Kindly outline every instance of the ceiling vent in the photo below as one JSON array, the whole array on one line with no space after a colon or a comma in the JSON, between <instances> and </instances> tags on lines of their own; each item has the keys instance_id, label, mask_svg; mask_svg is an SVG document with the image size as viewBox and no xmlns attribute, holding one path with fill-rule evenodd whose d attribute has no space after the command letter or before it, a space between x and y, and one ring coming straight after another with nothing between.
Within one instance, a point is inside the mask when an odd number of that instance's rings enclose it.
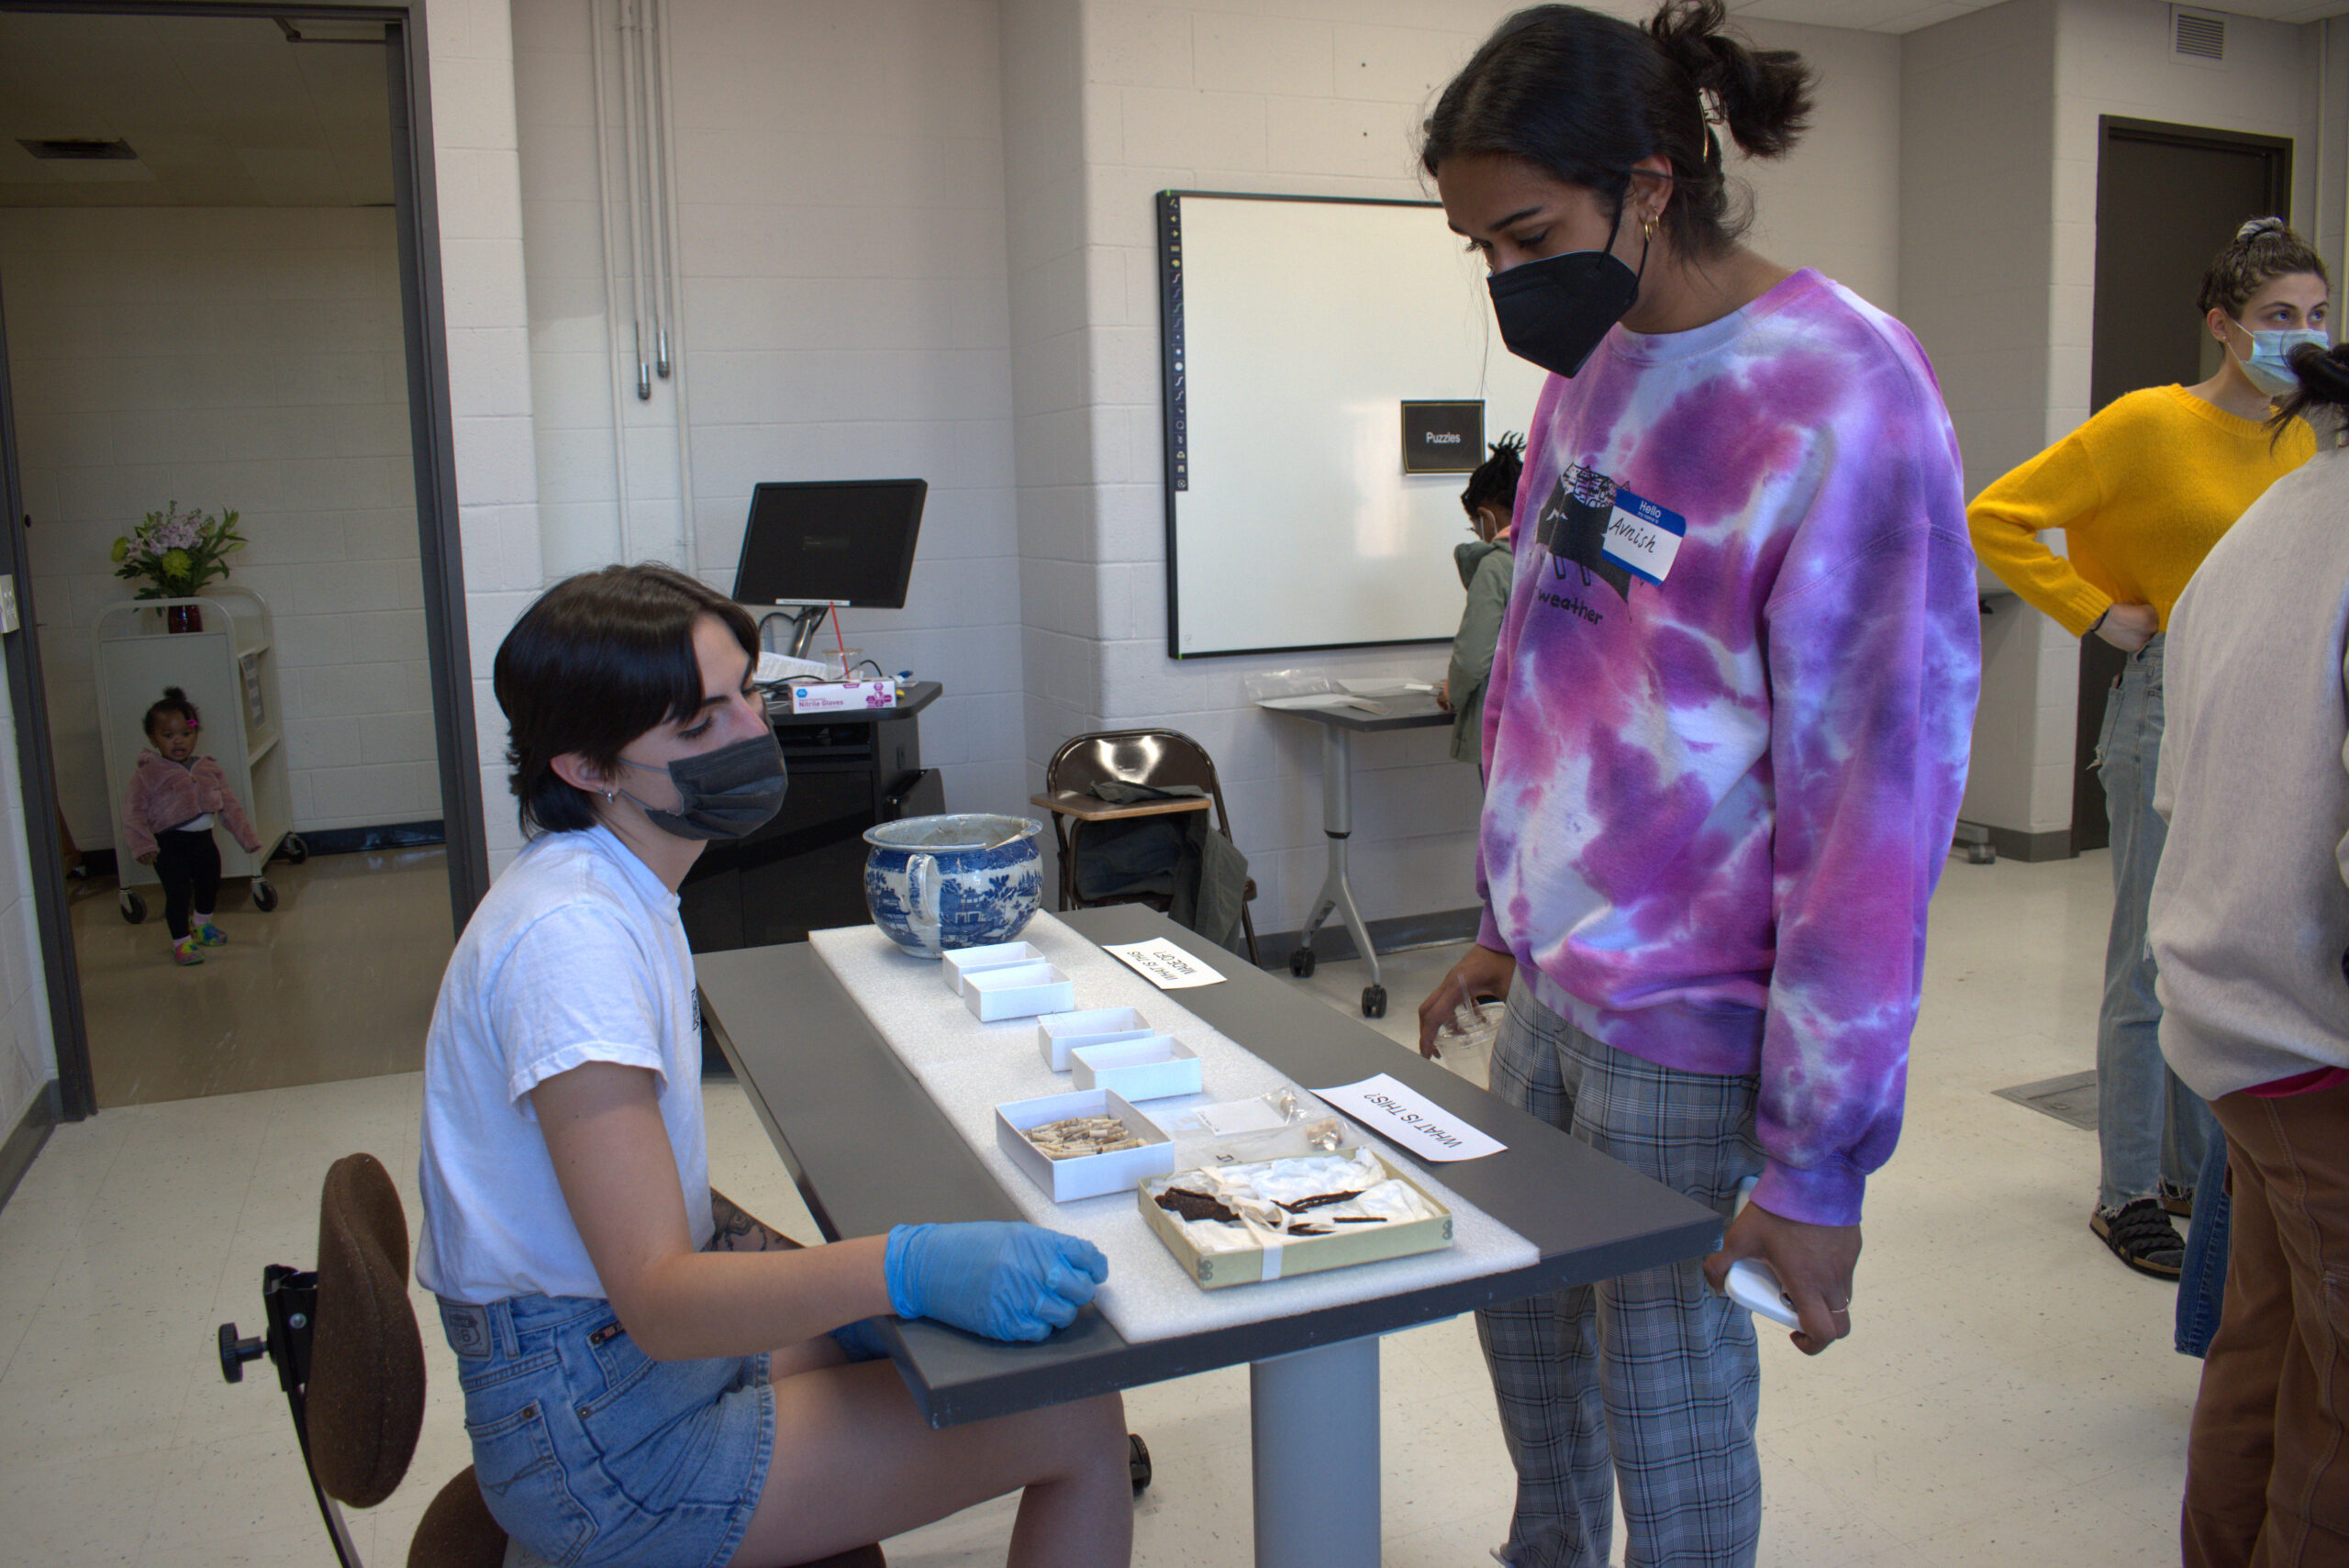
<instances>
[{"instance_id":1,"label":"ceiling vent","mask_svg":"<svg viewBox=\"0 0 2349 1568\"><path fill-rule=\"evenodd\" d=\"M45 161L134 161L139 157L125 139L19 139L19 145L34 158Z\"/></svg>"},{"instance_id":2,"label":"ceiling vent","mask_svg":"<svg viewBox=\"0 0 2349 1568\"><path fill-rule=\"evenodd\" d=\"M2226 59L2227 19L2221 15L2173 6L2171 12L2171 52L2174 58L2199 64L2222 63Z\"/></svg>"}]
</instances>

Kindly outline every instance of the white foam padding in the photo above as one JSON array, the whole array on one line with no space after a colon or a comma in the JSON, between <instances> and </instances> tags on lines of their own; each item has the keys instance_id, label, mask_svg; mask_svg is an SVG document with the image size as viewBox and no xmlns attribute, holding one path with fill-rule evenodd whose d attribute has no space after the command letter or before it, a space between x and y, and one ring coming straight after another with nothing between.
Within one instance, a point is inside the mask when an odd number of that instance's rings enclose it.
<instances>
[{"instance_id":1,"label":"white foam padding","mask_svg":"<svg viewBox=\"0 0 2349 1568\"><path fill-rule=\"evenodd\" d=\"M1453 1213L1453 1245L1440 1251L1212 1293L1197 1285L1141 1218L1132 1190L1057 1205L998 1150L994 1120L996 1105L1071 1090L1070 1074L1049 1070L1037 1049L1034 1018L981 1024L940 980L938 961L911 956L870 925L812 932L813 948L1028 1220L1094 1241L1109 1259L1109 1275L1096 1302L1127 1341L1139 1342L1261 1321L1531 1266L1539 1261L1536 1248L1385 1143L1355 1128L1355 1140L1369 1144ZM1151 1102L1141 1109L1163 1128L1194 1106L1266 1094L1285 1084L1283 1075L1048 913L1039 913L1021 934L1074 982L1076 1008L1130 1006L1141 1010L1156 1031L1179 1034L1202 1060L1202 1094ZM1366 1057L1364 1075L1378 1064Z\"/></svg>"}]
</instances>

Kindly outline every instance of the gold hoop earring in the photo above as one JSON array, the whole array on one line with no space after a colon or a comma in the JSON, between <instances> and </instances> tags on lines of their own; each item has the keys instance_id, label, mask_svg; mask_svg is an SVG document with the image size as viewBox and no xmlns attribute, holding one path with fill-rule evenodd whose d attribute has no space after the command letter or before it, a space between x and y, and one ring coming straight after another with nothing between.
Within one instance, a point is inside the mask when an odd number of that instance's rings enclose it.
<instances>
[{"instance_id":1,"label":"gold hoop earring","mask_svg":"<svg viewBox=\"0 0 2349 1568\"><path fill-rule=\"evenodd\" d=\"M1652 215L1644 218L1642 232L1643 242L1652 242L1657 228L1657 219Z\"/></svg>"}]
</instances>

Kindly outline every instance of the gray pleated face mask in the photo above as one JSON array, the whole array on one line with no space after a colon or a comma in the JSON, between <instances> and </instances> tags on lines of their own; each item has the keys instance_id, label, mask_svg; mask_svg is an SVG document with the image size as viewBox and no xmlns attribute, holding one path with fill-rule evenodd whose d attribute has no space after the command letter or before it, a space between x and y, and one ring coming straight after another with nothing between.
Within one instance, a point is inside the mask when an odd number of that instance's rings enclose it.
<instances>
[{"instance_id":1,"label":"gray pleated face mask","mask_svg":"<svg viewBox=\"0 0 2349 1568\"><path fill-rule=\"evenodd\" d=\"M663 768L620 759L625 765L666 773L677 791L680 804L674 811L656 809L624 791L618 791L641 807L653 825L677 837L706 840L741 839L764 826L777 814L785 795L788 779L779 745L771 733L751 737L708 752L679 759Z\"/></svg>"}]
</instances>

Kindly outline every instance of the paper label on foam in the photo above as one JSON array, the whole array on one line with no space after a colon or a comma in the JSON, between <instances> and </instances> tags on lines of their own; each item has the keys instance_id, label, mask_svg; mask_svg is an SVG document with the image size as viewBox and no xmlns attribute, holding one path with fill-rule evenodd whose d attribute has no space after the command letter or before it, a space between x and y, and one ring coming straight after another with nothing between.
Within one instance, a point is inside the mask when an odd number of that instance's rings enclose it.
<instances>
[{"instance_id":1,"label":"paper label on foam","mask_svg":"<svg viewBox=\"0 0 2349 1568\"><path fill-rule=\"evenodd\" d=\"M1384 1073L1355 1084L1315 1091L1321 1098L1421 1159L1445 1162L1486 1156L1504 1150L1507 1146Z\"/></svg>"},{"instance_id":2,"label":"paper label on foam","mask_svg":"<svg viewBox=\"0 0 2349 1568\"><path fill-rule=\"evenodd\" d=\"M1119 946L1106 945L1103 950L1130 966L1163 991L1221 983L1224 976L1164 938Z\"/></svg>"}]
</instances>

